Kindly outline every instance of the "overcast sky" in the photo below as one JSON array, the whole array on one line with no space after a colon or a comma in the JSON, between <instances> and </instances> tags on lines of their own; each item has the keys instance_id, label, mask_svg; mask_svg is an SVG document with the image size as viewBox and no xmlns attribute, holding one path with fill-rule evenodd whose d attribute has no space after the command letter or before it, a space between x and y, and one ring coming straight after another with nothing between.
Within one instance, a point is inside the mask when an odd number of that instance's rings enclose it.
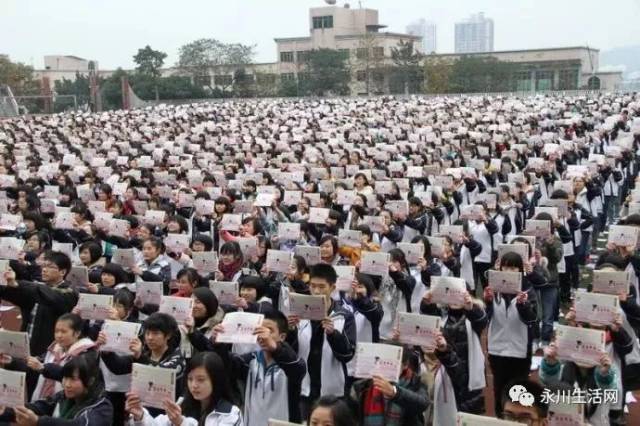
<instances>
[{"instance_id":1,"label":"overcast sky","mask_svg":"<svg viewBox=\"0 0 640 426\"><path fill-rule=\"evenodd\" d=\"M216 38L226 42L240 42L257 45L257 62L275 62L276 51L274 37L308 36L308 7L324 5L324 0L40 0L0 0L0 53L9 54L12 59L33 65L37 68L43 67L43 56L49 54L74 55L99 61L101 70L133 67L132 57L138 49L148 44L169 54L166 65L173 65L177 59L178 47L197 38ZM437 22L438 53L453 52L455 23L480 10L495 21L495 50L501 50L588 45L602 50L629 45L640 45L640 0L618 0L611 2L596 0L362 0L362 6L380 10L380 22L389 26L389 31L404 32L407 24L420 17ZM358 7L358 0L351 0L351 7Z\"/></svg>"}]
</instances>

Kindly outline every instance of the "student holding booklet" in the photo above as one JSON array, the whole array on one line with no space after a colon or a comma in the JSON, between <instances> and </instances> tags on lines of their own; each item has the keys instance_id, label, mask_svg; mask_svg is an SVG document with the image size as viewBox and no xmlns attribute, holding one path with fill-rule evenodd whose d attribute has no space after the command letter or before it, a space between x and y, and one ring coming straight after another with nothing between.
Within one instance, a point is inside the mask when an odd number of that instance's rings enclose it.
<instances>
[{"instance_id":1,"label":"student holding booklet","mask_svg":"<svg viewBox=\"0 0 640 426\"><path fill-rule=\"evenodd\" d=\"M529 376L532 353L532 344L534 337L534 328L537 322L537 300L534 286L543 284L545 279L543 275L536 272L531 266L528 260L524 262L521 256L513 252L508 252L496 261L496 270L521 274L522 289L515 294L498 293L493 291L491 279L489 281L489 286L484 289L484 298L487 316L489 320L488 335L488 347L489 361L492 371L496 414L500 417L502 408L501 397L505 384L509 379L520 378L525 378Z\"/></svg>"},{"instance_id":2,"label":"student holding booklet","mask_svg":"<svg viewBox=\"0 0 640 426\"><path fill-rule=\"evenodd\" d=\"M137 426L171 426L175 425L188 426L197 426L201 424L216 426L243 426L241 410L233 404L230 392L230 384L228 371L220 357L213 353L200 353L193 357L188 364L187 377L187 386L183 397L176 402L168 400L164 401L164 410L167 414L161 414L154 418L151 410L143 407L140 398L132 392L127 395L126 410L130 415L130 424Z\"/></svg>"},{"instance_id":3,"label":"student holding booklet","mask_svg":"<svg viewBox=\"0 0 640 426\"><path fill-rule=\"evenodd\" d=\"M345 391L346 376L345 372L346 364L353 358L356 340L356 330L353 314L338 302L333 301L331 295L335 290L337 276L332 266L319 264L312 267L310 273L310 289L312 295L325 297L328 308L326 318L321 321L300 320L298 316L289 316L288 320L290 328L287 338L287 342L298 349L298 354L307 364L307 374L302 383L301 395L302 411L303 418L307 416L314 401L322 395L344 395Z\"/></svg>"},{"instance_id":4,"label":"student holding booklet","mask_svg":"<svg viewBox=\"0 0 640 426\"><path fill-rule=\"evenodd\" d=\"M229 365L230 371L234 371L234 378L245 383L244 406L244 414L243 418L245 426L267 426L267 419L271 419L294 422L298 422L302 420L300 412L300 392L302 381L306 374L306 363L285 341L289 327L287 319L282 313L274 310L264 313L264 318L261 325L255 328L253 333L257 340L260 350L240 355L231 353L229 345L221 344L216 344L215 349ZM220 324L214 328L214 333L225 333L225 324Z\"/></svg>"}]
</instances>

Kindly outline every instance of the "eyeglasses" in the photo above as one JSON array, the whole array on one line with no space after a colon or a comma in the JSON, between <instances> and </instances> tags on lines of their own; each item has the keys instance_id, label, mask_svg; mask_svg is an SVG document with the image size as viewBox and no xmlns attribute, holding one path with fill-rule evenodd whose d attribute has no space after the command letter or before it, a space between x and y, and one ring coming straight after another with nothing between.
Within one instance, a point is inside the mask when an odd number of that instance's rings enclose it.
<instances>
[{"instance_id":1,"label":"eyeglasses","mask_svg":"<svg viewBox=\"0 0 640 426\"><path fill-rule=\"evenodd\" d=\"M42 264L42 269L58 270L61 268L58 268L55 264L49 263L46 263Z\"/></svg>"},{"instance_id":2,"label":"eyeglasses","mask_svg":"<svg viewBox=\"0 0 640 426\"><path fill-rule=\"evenodd\" d=\"M532 419L530 414L528 413L517 414L505 411L503 414L503 420L511 421L530 426L533 426L537 419Z\"/></svg>"}]
</instances>

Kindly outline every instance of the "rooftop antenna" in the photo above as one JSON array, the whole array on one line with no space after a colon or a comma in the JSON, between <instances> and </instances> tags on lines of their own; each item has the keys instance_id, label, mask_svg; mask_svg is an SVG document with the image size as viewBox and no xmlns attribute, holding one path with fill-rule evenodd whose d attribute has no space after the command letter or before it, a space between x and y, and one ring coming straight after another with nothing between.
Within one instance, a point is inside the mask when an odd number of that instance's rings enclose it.
<instances>
[{"instance_id":1,"label":"rooftop antenna","mask_svg":"<svg viewBox=\"0 0 640 426\"><path fill-rule=\"evenodd\" d=\"M359 8L362 9L362 0L359 0Z\"/></svg>"}]
</instances>

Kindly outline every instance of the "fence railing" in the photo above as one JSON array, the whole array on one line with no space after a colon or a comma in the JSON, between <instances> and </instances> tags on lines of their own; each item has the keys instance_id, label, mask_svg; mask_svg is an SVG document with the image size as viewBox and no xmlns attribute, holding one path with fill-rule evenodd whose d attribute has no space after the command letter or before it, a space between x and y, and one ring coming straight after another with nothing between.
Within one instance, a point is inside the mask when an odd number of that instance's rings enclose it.
<instances>
[{"instance_id":1,"label":"fence railing","mask_svg":"<svg viewBox=\"0 0 640 426\"><path fill-rule=\"evenodd\" d=\"M13 102L17 109L18 115L29 114L44 114L78 110L77 95L62 95L42 96L34 95L32 96L0 96L0 105L6 104ZM0 116L11 116L5 112L5 113L0 108Z\"/></svg>"}]
</instances>

